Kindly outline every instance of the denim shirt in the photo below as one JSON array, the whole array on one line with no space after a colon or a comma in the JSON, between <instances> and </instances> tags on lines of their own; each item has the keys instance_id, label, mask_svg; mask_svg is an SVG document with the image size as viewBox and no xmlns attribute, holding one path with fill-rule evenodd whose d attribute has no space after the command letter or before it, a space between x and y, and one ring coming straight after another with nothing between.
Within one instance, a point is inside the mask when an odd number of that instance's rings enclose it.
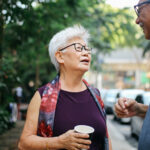
<instances>
[{"instance_id":1,"label":"denim shirt","mask_svg":"<svg viewBox=\"0 0 150 150\"><path fill-rule=\"evenodd\" d=\"M140 134L139 143L138 150L150 150L150 105L146 114L146 116L143 123L142 129Z\"/></svg>"}]
</instances>

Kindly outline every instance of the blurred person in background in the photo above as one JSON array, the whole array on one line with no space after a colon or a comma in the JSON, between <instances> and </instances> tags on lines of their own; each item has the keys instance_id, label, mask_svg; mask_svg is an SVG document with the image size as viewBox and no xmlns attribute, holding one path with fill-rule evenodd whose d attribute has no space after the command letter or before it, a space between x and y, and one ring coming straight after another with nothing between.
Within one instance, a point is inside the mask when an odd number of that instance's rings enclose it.
<instances>
[{"instance_id":1,"label":"blurred person in background","mask_svg":"<svg viewBox=\"0 0 150 150\"><path fill-rule=\"evenodd\" d=\"M118 116L118 117L122 118L125 117L129 117L136 116L145 117L142 129L140 134L138 150L149 150L150 148L150 128L149 130L150 124L150 106L149 106L142 104L138 103L134 100L125 98L120 98L116 104L115 105L115 111ZM150 0L140 0L138 4L134 6L135 11L137 15L136 23L143 29L143 33L144 33L146 39L150 40Z\"/></svg>"},{"instance_id":2,"label":"blurred person in background","mask_svg":"<svg viewBox=\"0 0 150 150\"><path fill-rule=\"evenodd\" d=\"M19 86L14 89L16 102L17 102L17 119L20 120L21 118L20 109L20 105L23 98L23 90L21 86Z\"/></svg>"},{"instance_id":3,"label":"blurred person in background","mask_svg":"<svg viewBox=\"0 0 150 150\"><path fill-rule=\"evenodd\" d=\"M55 67L58 72L58 74L55 79L51 82L41 87L37 90L30 103L28 109L27 116L24 128L18 145L20 150L46 150L57 149L78 150L82 149L99 150L111 150L111 146L110 141L107 130L105 113L103 103L101 99L100 94L98 90L90 86L83 78L84 73L88 71L90 67L91 57L91 49L88 45L89 33L81 26L74 26L65 29L54 35L49 44L49 52L51 60ZM88 139L90 135L73 132L74 126L81 125L79 124L92 126L95 130L91 140Z\"/></svg>"}]
</instances>

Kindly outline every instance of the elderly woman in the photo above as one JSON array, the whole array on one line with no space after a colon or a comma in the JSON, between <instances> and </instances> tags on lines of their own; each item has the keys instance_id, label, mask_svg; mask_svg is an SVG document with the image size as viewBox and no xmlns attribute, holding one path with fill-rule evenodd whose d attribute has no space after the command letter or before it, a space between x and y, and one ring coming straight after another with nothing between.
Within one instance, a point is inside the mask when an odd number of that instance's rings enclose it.
<instances>
[{"instance_id":1,"label":"elderly woman","mask_svg":"<svg viewBox=\"0 0 150 150\"><path fill-rule=\"evenodd\" d=\"M106 124L106 118L102 101L98 90L90 86L83 78L84 73L89 70L90 66L91 58L91 49L88 45L89 33L81 26L74 26L65 29L54 35L50 42L49 47L49 52L51 60L55 67L58 72L58 74L54 80L38 89L32 99L29 105L25 124L21 138L20 137L19 148L21 150L52 150L56 149L77 150L81 149L100 150L110 150L111 148L108 136ZM89 134L84 134L78 133L73 130L75 125L87 125L92 126L95 130L91 140L89 140Z\"/></svg>"}]
</instances>

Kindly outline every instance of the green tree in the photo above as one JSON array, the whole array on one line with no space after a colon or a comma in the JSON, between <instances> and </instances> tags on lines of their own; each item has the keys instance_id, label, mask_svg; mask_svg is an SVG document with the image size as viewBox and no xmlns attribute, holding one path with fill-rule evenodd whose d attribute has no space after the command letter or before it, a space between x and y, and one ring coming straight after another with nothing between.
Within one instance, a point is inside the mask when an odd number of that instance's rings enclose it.
<instances>
[{"instance_id":1,"label":"green tree","mask_svg":"<svg viewBox=\"0 0 150 150\"><path fill-rule=\"evenodd\" d=\"M12 65L17 74L14 78L20 78L24 88L31 98L31 93L33 94L34 89L47 82L53 77L56 73L54 68L50 62L48 55L48 44L51 37L57 32L62 29L75 23L80 23L80 20L83 20L83 18L88 16L87 13L89 5L96 4L97 2L96 0L92 2L90 1L86 2L73 0L64 0L60 1L38 1L31 3L34 1L30 1L25 5L29 5L23 8L24 4L20 1L13 1L10 5L10 10L15 12L10 13L5 21L5 26L4 30L5 30L3 38L4 39L3 44L3 49L6 49L3 53L3 57L7 57L9 54L9 58L13 57ZM33 89L29 85L29 81L33 81L35 85ZM19 12L14 9L13 11L14 3L18 8L18 2L19 2ZM6 23L7 19L13 14L13 16L10 21ZM10 92L13 89L9 88ZM13 86L17 86L14 83ZM35 5L33 8L33 3Z\"/></svg>"},{"instance_id":2,"label":"green tree","mask_svg":"<svg viewBox=\"0 0 150 150\"><path fill-rule=\"evenodd\" d=\"M12 1L6 0L1 0L0 3L0 58L2 58L3 50L3 45L4 31L6 27L6 24L11 23L21 23L24 19L24 18L28 12L31 7L32 0L27 1L21 0L17 1L19 0L10 0Z\"/></svg>"},{"instance_id":3,"label":"green tree","mask_svg":"<svg viewBox=\"0 0 150 150\"><path fill-rule=\"evenodd\" d=\"M21 1L14 0L10 1L6 0L7 1L1 0L0 3L0 104L3 103L4 103L4 99L6 99L5 102L7 104L8 99L12 99L11 91L13 86L15 86L15 85L17 81L17 71L15 67L14 66L15 58L12 58L11 52L12 53L13 53L16 47L15 44L13 37L13 36L10 31L9 36L10 37L7 42L6 40L7 40L5 33L7 30L8 25L12 26L15 24L20 24L24 21L24 17L29 12L31 5L31 1L25 1L21 0ZM8 47L7 45L8 43Z\"/></svg>"},{"instance_id":4,"label":"green tree","mask_svg":"<svg viewBox=\"0 0 150 150\"><path fill-rule=\"evenodd\" d=\"M132 46L136 44L135 35L137 31L133 23L132 11L128 9L117 9L105 4L105 1L92 0L85 0L87 1L79 0L63 0L59 1L55 0L23 1L19 1L15 0L10 2L6 0L3 4L3 17L4 23L3 27L4 31L3 38L3 56L8 59L13 58L12 61L10 61L12 68L16 74L14 74L14 79L20 79L21 83L30 98L33 93L33 91L42 85L46 83L56 74L55 70L53 66L50 62L48 55L48 45L49 41L54 34L62 29L63 29L74 24L82 24L90 31L91 35L91 41L92 47L96 48L97 50L93 57L95 57L102 51L106 52L110 51L118 46L126 46L124 45ZM29 86L30 81L34 81L34 87ZM4 83L4 80L0 80L1 83ZM12 84L16 87L16 82ZM8 88L10 92L13 89ZM5 74L4 70L2 74Z\"/></svg>"},{"instance_id":5,"label":"green tree","mask_svg":"<svg viewBox=\"0 0 150 150\"><path fill-rule=\"evenodd\" d=\"M54 34L63 29L74 24L80 24L86 27L90 31L91 35L91 44L95 49L93 57L94 58L92 64L94 70L98 69L96 65L97 63L97 57L101 51L106 52L113 50L118 46L133 46L138 44L137 39L141 36L137 34L137 29L135 26L133 16L134 18L133 11L126 9L117 9L105 4L105 0L27 0L29 1L21 0L1 0L0 3L0 105L2 106L10 101L13 101L13 97L12 92L13 88L20 84L25 91L26 95L25 100L29 101L35 90L40 86L46 83L53 78L57 74L53 66L50 62L48 55L48 45L49 41Z\"/></svg>"}]
</instances>

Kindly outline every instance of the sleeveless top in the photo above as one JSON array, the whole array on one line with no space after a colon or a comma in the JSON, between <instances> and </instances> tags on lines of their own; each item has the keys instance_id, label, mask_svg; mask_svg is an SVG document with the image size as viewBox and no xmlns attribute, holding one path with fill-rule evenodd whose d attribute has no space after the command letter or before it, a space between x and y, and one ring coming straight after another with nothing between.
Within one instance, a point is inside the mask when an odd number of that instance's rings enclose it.
<instances>
[{"instance_id":1,"label":"sleeveless top","mask_svg":"<svg viewBox=\"0 0 150 150\"><path fill-rule=\"evenodd\" d=\"M102 115L99 111L93 98L88 90L86 90L79 92L70 92L62 90L60 90L60 93L56 107L55 117L54 121L53 136L58 136L64 133L69 130L74 128L74 126L79 125L83 125L81 124L92 126L95 130L93 134L91 139L92 143L90 146L90 150L102 150L104 146L104 139L106 131L106 123ZM45 86L38 89L38 90L41 96L42 96L43 91Z\"/></svg>"},{"instance_id":2,"label":"sleeveless top","mask_svg":"<svg viewBox=\"0 0 150 150\"><path fill-rule=\"evenodd\" d=\"M150 148L150 105L149 107L145 117L142 128L140 135L139 141L138 150L149 150Z\"/></svg>"},{"instance_id":3,"label":"sleeveless top","mask_svg":"<svg viewBox=\"0 0 150 150\"><path fill-rule=\"evenodd\" d=\"M58 101L60 94L60 88L61 86L59 80L59 75L57 75L55 79L51 82L47 84L46 85L44 88L41 100L41 103L39 113L38 126L37 135L44 137L50 137L54 136L54 122L56 109L56 105ZM104 110L104 106L98 91L94 88L89 85L88 84L84 79L83 81L84 83L87 87L87 89L92 96L92 97L95 102L98 109L101 114L101 115L104 120L106 125L106 115ZM106 129L104 141L104 145L103 150L109 150L108 140L108 136L107 127Z\"/></svg>"}]
</instances>

